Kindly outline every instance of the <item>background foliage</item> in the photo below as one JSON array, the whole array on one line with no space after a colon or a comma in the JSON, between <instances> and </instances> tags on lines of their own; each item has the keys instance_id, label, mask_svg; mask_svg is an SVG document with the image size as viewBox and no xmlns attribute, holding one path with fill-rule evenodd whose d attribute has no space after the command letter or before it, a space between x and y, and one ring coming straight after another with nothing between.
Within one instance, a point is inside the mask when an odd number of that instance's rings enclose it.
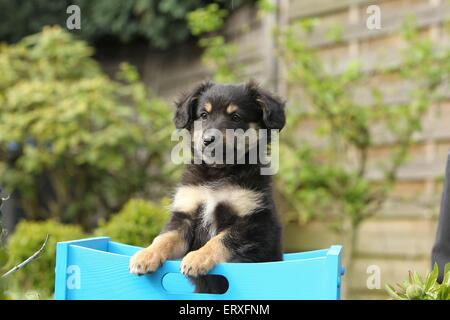
<instances>
[{"instance_id":1,"label":"background foliage","mask_svg":"<svg viewBox=\"0 0 450 320\"><path fill-rule=\"evenodd\" d=\"M187 15L189 29L193 35L200 36L198 43L199 47L204 49L202 56L202 62L211 70L214 81L221 83L230 83L238 81L240 71L242 71L242 66L236 62L237 48L235 44L226 41L224 34L220 32L225 22L226 17L230 14L228 11L220 8L217 4L211 4L205 7L196 9Z\"/></svg>"},{"instance_id":2,"label":"background foliage","mask_svg":"<svg viewBox=\"0 0 450 320\"><path fill-rule=\"evenodd\" d=\"M159 233L167 221L169 216L168 206L169 202L169 198L165 198L159 203L150 202L142 199L130 199L119 212L113 215L109 221L101 221L99 226L95 231L95 235L102 236L109 236L115 241L132 245L141 246L148 246Z\"/></svg>"},{"instance_id":3,"label":"background foliage","mask_svg":"<svg viewBox=\"0 0 450 320\"><path fill-rule=\"evenodd\" d=\"M167 152L170 147L171 119L171 108L164 101L151 95L140 81L138 73L130 65L122 65L117 81L109 79L91 57L93 50L82 41L76 40L68 33L58 28L46 28L42 33L27 37L15 45L4 45L0 47L0 124L0 176L6 190L14 191L28 218L35 219L52 218L60 221L81 223L85 228L90 228L96 220L120 209L131 196L138 194L157 199L174 177L170 160L166 162Z\"/></svg>"},{"instance_id":4,"label":"background foliage","mask_svg":"<svg viewBox=\"0 0 450 320\"><path fill-rule=\"evenodd\" d=\"M308 46L306 42L298 41L299 33L307 37L314 27L315 20L304 20L279 34L280 53L286 65L290 85L302 89L302 107L290 102L287 131L283 136L281 152L283 156L280 167L279 184L284 199L298 216L293 218L303 222L316 217L319 212L325 212L327 217L334 216L339 218L341 227L347 219L353 227L357 227L361 222L378 211L392 185L396 180L399 167L407 158L408 150L414 143L414 134L421 131L421 120L430 105L442 98L442 92L437 91L445 82L450 71L450 50L444 50L427 38L420 38L414 19L408 19L404 25L402 34L406 44L402 54L401 68L385 68L378 71L379 75L388 75L399 80L412 81L413 87L406 102L394 104L386 102L381 91L369 81L372 75L364 72L359 61L350 62L343 72L337 74L327 70L316 51ZM375 163L371 160L369 150L376 145L375 137L380 127L384 136L396 141L396 147L381 161ZM358 87L369 87L373 103L354 99L353 93ZM298 137L296 133L297 128L308 125L314 123L313 133L308 137ZM367 176L369 165L380 172L380 178L375 182Z\"/></svg>"},{"instance_id":5,"label":"background foliage","mask_svg":"<svg viewBox=\"0 0 450 320\"><path fill-rule=\"evenodd\" d=\"M16 42L23 37L40 31L45 25L56 25L65 26L67 17L66 8L72 4L79 5L81 12L82 29L76 32L85 39L92 41L96 41L104 39L115 40L126 43L132 41L145 39L154 47L164 49L188 39L190 35L187 25L186 17L187 13L197 8L205 6L213 1L201 0L130 0L126 1L96 0L52 1L42 0L20 1L0 0L0 39ZM227 1L214 1L226 9L233 10L239 7L245 0Z\"/></svg>"}]
</instances>

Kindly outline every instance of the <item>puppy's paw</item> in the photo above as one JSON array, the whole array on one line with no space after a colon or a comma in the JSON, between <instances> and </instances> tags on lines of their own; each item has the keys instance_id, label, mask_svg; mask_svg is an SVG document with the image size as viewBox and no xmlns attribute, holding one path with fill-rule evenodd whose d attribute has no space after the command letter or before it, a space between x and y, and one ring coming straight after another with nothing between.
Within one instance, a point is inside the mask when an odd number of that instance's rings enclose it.
<instances>
[{"instance_id":1,"label":"puppy's paw","mask_svg":"<svg viewBox=\"0 0 450 320\"><path fill-rule=\"evenodd\" d=\"M150 248L146 248L138 252L130 258L129 269L130 273L140 275L153 272L157 270L157 269L165 260L162 255L158 252Z\"/></svg>"},{"instance_id":2,"label":"puppy's paw","mask_svg":"<svg viewBox=\"0 0 450 320\"><path fill-rule=\"evenodd\" d=\"M210 254L206 254L201 251L203 250L197 250L189 253L184 257L181 263L180 268L181 273L186 276L190 276L195 277L206 274L215 266L216 262L212 259Z\"/></svg>"}]
</instances>

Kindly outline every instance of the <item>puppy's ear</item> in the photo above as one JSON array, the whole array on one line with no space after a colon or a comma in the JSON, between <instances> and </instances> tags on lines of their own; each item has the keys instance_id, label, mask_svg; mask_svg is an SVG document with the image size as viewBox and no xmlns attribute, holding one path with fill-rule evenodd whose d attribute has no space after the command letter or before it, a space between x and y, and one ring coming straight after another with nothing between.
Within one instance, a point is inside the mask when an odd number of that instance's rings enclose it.
<instances>
[{"instance_id":1,"label":"puppy's ear","mask_svg":"<svg viewBox=\"0 0 450 320\"><path fill-rule=\"evenodd\" d=\"M194 112L201 94L214 85L210 82L202 82L188 94L184 94L176 103L176 109L174 118L174 122L177 129L189 128L193 120Z\"/></svg>"},{"instance_id":2,"label":"puppy's ear","mask_svg":"<svg viewBox=\"0 0 450 320\"><path fill-rule=\"evenodd\" d=\"M255 81L251 80L245 84L246 90L252 95L256 102L260 107L263 113L263 122L268 129L276 129L280 130L284 127L285 123L285 113L284 108L286 103L278 97L265 90L260 88L258 84Z\"/></svg>"}]
</instances>

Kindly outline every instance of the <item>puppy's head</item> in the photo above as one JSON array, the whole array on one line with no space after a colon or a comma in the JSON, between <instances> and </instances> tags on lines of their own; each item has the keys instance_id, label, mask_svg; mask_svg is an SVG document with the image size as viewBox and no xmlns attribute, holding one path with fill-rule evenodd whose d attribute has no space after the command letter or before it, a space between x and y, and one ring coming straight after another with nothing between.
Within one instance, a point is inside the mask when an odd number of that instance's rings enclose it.
<instances>
[{"instance_id":1,"label":"puppy's head","mask_svg":"<svg viewBox=\"0 0 450 320\"><path fill-rule=\"evenodd\" d=\"M277 97L262 89L254 81L243 84L233 84L225 85L208 82L201 83L189 93L184 95L176 104L176 111L174 119L175 124L178 129L187 129L192 133L194 148L198 151L205 148L221 139L224 145L228 142L229 132L239 130L244 132L250 129L274 129L281 130L285 124L284 102Z\"/></svg>"}]
</instances>

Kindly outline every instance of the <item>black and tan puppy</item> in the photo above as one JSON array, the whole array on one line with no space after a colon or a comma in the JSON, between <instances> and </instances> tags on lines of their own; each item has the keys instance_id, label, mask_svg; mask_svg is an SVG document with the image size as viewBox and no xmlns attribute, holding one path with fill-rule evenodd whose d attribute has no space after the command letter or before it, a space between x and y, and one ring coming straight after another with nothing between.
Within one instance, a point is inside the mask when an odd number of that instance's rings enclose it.
<instances>
[{"instance_id":1,"label":"black and tan puppy","mask_svg":"<svg viewBox=\"0 0 450 320\"><path fill-rule=\"evenodd\" d=\"M171 208L171 218L163 231L154 240L150 246L135 254L130 261L130 273L143 274L155 271L165 260L183 258L181 264L181 272L192 278L196 286L196 292L219 293L226 291L227 285L223 278L206 275L215 265L224 262L262 262L282 260L281 239L281 228L272 197L271 175L261 175L262 162L235 164L186 164L181 183L176 191ZM212 128L224 133L226 129L282 129L285 123L284 103L252 82L236 85L220 85L207 82L200 85L178 102L174 121L178 129L186 128L193 134L195 121L201 121L202 130L193 141L194 149L200 145L208 146L216 139L206 132Z\"/></svg>"}]
</instances>

